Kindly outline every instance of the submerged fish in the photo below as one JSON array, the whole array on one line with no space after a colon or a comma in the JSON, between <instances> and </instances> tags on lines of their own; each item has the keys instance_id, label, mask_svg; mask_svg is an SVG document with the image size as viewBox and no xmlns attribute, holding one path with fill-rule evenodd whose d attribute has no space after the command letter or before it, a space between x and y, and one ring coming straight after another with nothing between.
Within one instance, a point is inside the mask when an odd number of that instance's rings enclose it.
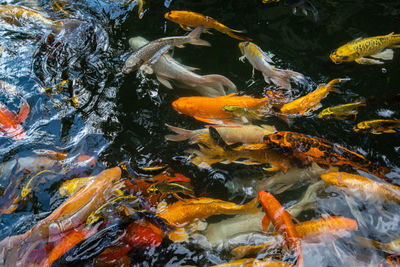
<instances>
[{"instance_id":1,"label":"submerged fish","mask_svg":"<svg viewBox=\"0 0 400 267\"><path fill-rule=\"evenodd\" d=\"M147 188L147 192L149 193L162 194L161 199L162 197L168 194L172 194L176 199L182 200L182 198L177 195L179 193L190 196L194 198L194 192L189 183L186 187L185 185L181 183L177 183L173 182L174 183L160 182L162 183L158 183L154 184Z\"/></svg>"},{"instance_id":2,"label":"submerged fish","mask_svg":"<svg viewBox=\"0 0 400 267\"><path fill-rule=\"evenodd\" d=\"M275 126L263 125L259 126L255 125L236 125L234 126L213 126L218 132L223 140L228 144L240 143L247 144L259 144L263 142L264 135L276 132ZM167 127L176 134L174 135L166 135L165 139L169 141L182 141L189 140L190 144L203 143L208 144L212 142L212 138L209 133L209 128L205 128L196 130L189 130L176 127L166 124Z\"/></svg>"},{"instance_id":3,"label":"submerged fish","mask_svg":"<svg viewBox=\"0 0 400 267\"><path fill-rule=\"evenodd\" d=\"M193 72L191 72L197 68L186 66L173 59L170 55L166 54L160 56L159 60L150 66L142 66L144 71L150 74L154 72L158 81L169 89L174 88L170 82L179 87L196 91L202 95L209 96L218 96L225 95L225 87L231 92L236 92L236 85L227 78L221 75L214 74L201 76ZM149 42L141 37L140 36L129 39L129 43L131 47L135 51Z\"/></svg>"},{"instance_id":4,"label":"submerged fish","mask_svg":"<svg viewBox=\"0 0 400 267\"><path fill-rule=\"evenodd\" d=\"M0 104L0 131L7 135L15 140L22 140L25 136L25 132L21 124L27 118L30 111L30 106L25 100L19 111L18 115L16 115L5 106L2 104Z\"/></svg>"},{"instance_id":5,"label":"submerged fish","mask_svg":"<svg viewBox=\"0 0 400 267\"><path fill-rule=\"evenodd\" d=\"M337 216L323 218L299 223L294 226L301 240L305 242L312 243L331 242L347 235L352 231L354 231L358 229L356 221L345 217ZM278 247L282 246L283 237L278 235L266 243L254 246L241 246L232 250L232 254L237 258L241 258L251 254L258 254L263 252L268 249L278 248Z\"/></svg>"},{"instance_id":6,"label":"submerged fish","mask_svg":"<svg viewBox=\"0 0 400 267\"><path fill-rule=\"evenodd\" d=\"M205 219L213 215L217 215L222 214L226 215L241 214L252 214L260 212L257 207L258 203L258 199L256 198L249 202L243 205L237 205L236 203L224 201L223 200L201 197L202 198L190 199L186 199L183 201L178 201L168 205L158 210L156 214L167 221L171 226L182 227L193 222L195 220L200 220Z\"/></svg>"},{"instance_id":7,"label":"submerged fish","mask_svg":"<svg viewBox=\"0 0 400 267\"><path fill-rule=\"evenodd\" d=\"M122 71L123 73L127 74L138 69L144 64L148 63L153 64L159 60L160 56L167 52L170 49L174 47L183 47L184 44L189 43L195 45L210 46L210 43L204 40L198 39L204 27L200 26L185 36L166 37L155 40L141 47L132 54L126 61Z\"/></svg>"},{"instance_id":8,"label":"submerged fish","mask_svg":"<svg viewBox=\"0 0 400 267\"><path fill-rule=\"evenodd\" d=\"M22 6L4 5L0 5L0 18L13 25L19 26L26 20L37 23L38 22L52 27L57 30L60 30L62 26L62 22L57 20L52 20L46 17L41 13L27 7Z\"/></svg>"},{"instance_id":9,"label":"submerged fish","mask_svg":"<svg viewBox=\"0 0 400 267\"><path fill-rule=\"evenodd\" d=\"M355 126L354 126L353 130L357 132L369 132L373 134L392 133L396 133L400 128L400 120L376 119L378 120L376 120L364 121L359 123Z\"/></svg>"},{"instance_id":10,"label":"submerged fish","mask_svg":"<svg viewBox=\"0 0 400 267\"><path fill-rule=\"evenodd\" d=\"M338 166L349 165L357 169L363 170L372 174L380 178L385 179L385 175L391 170L388 168L374 165L371 161L367 160L364 156L349 150L339 145L318 137L314 137L304 134L286 131L282 131L264 136L264 142L269 149L280 151L293 159L298 160L303 164L309 164L312 162L316 162L317 164Z\"/></svg>"},{"instance_id":11,"label":"submerged fish","mask_svg":"<svg viewBox=\"0 0 400 267\"><path fill-rule=\"evenodd\" d=\"M208 16L205 16L199 13L187 11L178 11L170 11L164 14L164 18L176 23L180 25L180 27L186 31L192 30L188 27L197 27L203 24L204 28L212 28L233 38L240 40L248 41L251 40L250 38L237 35L236 33L247 33L243 30L235 30L228 27L220 23L214 19Z\"/></svg>"},{"instance_id":12,"label":"submerged fish","mask_svg":"<svg viewBox=\"0 0 400 267\"><path fill-rule=\"evenodd\" d=\"M91 181L94 177L95 176L91 176L87 177L75 178L70 180L64 181L60 187L59 188L59 194L62 196L70 195L78 191L79 190Z\"/></svg>"},{"instance_id":13,"label":"submerged fish","mask_svg":"<svg viewBox=\"0 0 400 267\"><path fill-rule=\"evenodd\" d=\"M341 119L345 118L349 116L354 116L354 119L356 119L358 113L358 109L362 106L366 106L366 105L365 101L359 101L357 102L349 103L327 108L321 111L318 115L318 117L324 119L328 119L332 118Z\"/></svg>"},{"instance_id":14,"label":"submerged fish","mask_svg":"<svg viewBox=\"0 0 400 267\"><path fill-rule=\"evenodd\" d=\"M292 71L279 69L272 66L271 65L273 62L271 58L259 47L253 43L249 42L242 42L238 44L243 55L240 59L242 62L246 57L250 63L253 67L253 75L255 69L259 70L263 75L266 83L272 83L279 87L284 88L290 90L291 88L290 81L292 80L297 83L304 82L305 78L302 74Z\"/></svg>"},{"instance_id":15,"label":"submerged fish","mask_svg":"<svg viewBox=\"0 0 400 267\"><path fill-rule=\"evenodd\" d=\"M350 62L354 61L360 64L383 64L384 62L376 59L366 58L367 57L371 57L386 60L391 60L393 57L393 50L389 49L383 50L386 48L398 48L399 46L395 44L400 43L400 34L389 33L388 35L371 37L362 39L360 38L350 42L340 47L331 53L330 56L331 59L334 63L339 64L343 62Z\"/></svg>"},{"instance_id":16,"label":"submerged fish","mask_svg":"<svg viewBox=\"0 0 400 267\"><path fill-rule=\"evenodd\" d=\"M86 221L86 225L93 225L101 220L105 220L111 215L122 211L126 211L126 216L134 212L129 212L129 209L137 209L140 205L140 199L135 196L131 195L129 196L123 196L117 197L104 204L94 211L87 217Z\"/></svg>"},{"instance_id":17,"label":"submerged fish","mask_svg":"<svg viewBox=\"0 0 400 267\"><path fill-rule=\"evenodd\" d=\"M258 195L264 211L265 215L262 221L263 230L267 230L271 221L277 231L283 235L285 242L290 249L296 254L297 258L297 266L303 266L303 258L301 246L300 241L300 236L295 227L291 219L291 215L284 209L276 198L271 194L264 191L259 191Z\"/></svg>"},{"instance_id":18,"label":"submerged fish","mask_svg":"<svg viewBox=\"0 0 400 267\"><path fill-rule=\"evenodd\" d=\"M223 107L223 111L231 113L234 117L239 119L244 123L248 123L253 120L260 120L264 117L261 112L255 111L257 110L250 109L243 107L231 105L227 105Z\"/></svg>"},{"instance_id":19,"label":"submerged fish","mask_svg":"<svg viewBox=\"0 0 400 267\"><path fill-rule=\"evenodd\" d=\"M396 254L400 253L400 239L397 239L387 243L378 242L378 241L363 237L359 236L354 236L354 239L358 245L363 247L366 248L375 248L384 251L385 253L392 254Z\"/></svg>"},{"instance_id":20,"label":"submerged fish","mask_svg":"<svg viewBox=\"0 0 400 267\"><path fill-rule=\"evenodd\" d=\"M91 183L86 186L70 197L47 217L43 219L36 224L28 231L23 234L7 237L0 242L0 255L6 255L0 263L3 264L10 264L14 265L17 260L17 255L20 248L25 245L31 246L35 246L36 241L46 239L49 237L68 231L83 223L89 215L106 201L106 200L119 185L117 182L121 176L121 169L117 167L111 169L105 170L96 176ZM25 257L21 260L24 261ZM25 264L23 261L21 264Z\"/></svg>"},{"instance_id":21,"label":"submerged fish","mask_svg":"<svg viewBox=\"0 0 400 267\"><path fill-rule=\"evenodd\" d=\"M267 106L268 98L254 98L250 96L239 96L235 94L229 94L229 95L217 97L180 97L171 104L177 112L191 116L200 121L213 124L235 124L230 119L234 118L232 114L223 110L223 107L229 105L242 107L252 109L261 109Z\"/></svg>"},{"instance_id":22,"label":"submerged fish","mask_svg":"<svg viewBox=\"0 0 400 267\"><path fill-rule=\"evenodd\" d=\"M365 199L380 200L384 202L395 202L400 204L400 187L398 186L375 181L359 175L351 174L344 172L329 172L331 173L322 174L321 179L325 181L329 185L333 185L339 188L344 189L345 192L359 196Z\"/></svg>"},{"instance_id":23,"label":"submerged fish","mask_svg":"<svg viewBox=\"0 0 400 267\"><path fill-rule=\"evenodd\" d=\"M287 5L289 5L293 7L293 11L294 15L297 11L296 8L301 8L302 12L307 16L308 14L307 10L311 11L313 13L314 19L316 22L318 19L318 11L315 7L310 1L306 0L284 0L283 2ZM262 0L262 3L266 4L267 3L278 2L281 0Z\"/></svg>"},{"instance_id":24,"label":"submerged fish","mask_svg":"<svg viewBox=\"0 0 400 267\"><path fill-rule=\"evenodd\" d=\"M334 92L338 92L334 87L337 83L349 80L350 79L334 79L328 83L320 86L312 92L304 96L294 100L288 103L283 105L280 110L282 114L294 115L296 114L303 115L307 114L312 111L320 108L321 106L320 102L324 98L332 91Z\"/></svg>"}]
</instances>

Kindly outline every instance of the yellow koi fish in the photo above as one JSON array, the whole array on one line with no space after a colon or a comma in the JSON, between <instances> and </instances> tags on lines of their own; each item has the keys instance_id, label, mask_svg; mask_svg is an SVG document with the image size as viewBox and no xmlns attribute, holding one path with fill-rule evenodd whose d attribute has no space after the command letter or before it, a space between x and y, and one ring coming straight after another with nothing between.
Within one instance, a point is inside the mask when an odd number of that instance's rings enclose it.
<instances>
[{"instance_id":1,"label":"yellow koi fish","mask_svg":"<svg viewBox=\"0 0 400 267\"><path fill-rule=\"evenodd\" d=\"M289 70L285 70L276 68L271 65L273 62L269 55L263 51L258 46L251 42L242 42L238 44L243 56L238 58L243 62L246 57L253 67L253 77L254 75L254 69L255 69L263 73L264 79L266 83L272 83L279 87L284 88L290 90L291 88L290 81L292 80L298 83L303 82L305 79L303 75L297 72Z\"/></svg>"},{"instance_id":2,"label":"yellow koi fish","mask_svg":"<svg viewBox=\"0 0 400 267\"><path fill-rule=\"evenodd\" d=\"M389 49L383 50L386 48L399 48L396 44L400 43L400 34L391 33L383 36L378 36L360 39L357 39L346 44L333 51L330 55L331 60L336 64L339 64L343 62L350 62L354 61L360 64L382 64L385 62L378 60L364 57L371 57L386 60L391 60L393 57L393 50Z\"/></svg>"},{"instance_id":3,"label":"yellow koi fish","mask_svg":"<svg viewBox=\"0 0 400 267\"><path fill-rule=\"evenodd\" d=\"M357 101L359 102L350 103L327 108L321 111L318 115L319 118L326 119L334 118L339 119L343 119L350 116L354 116L354 119L356 119L358 113L358 109L362 106L366 106L366 105L365 101Z\"/></svg>"},{"instance_id":4,"label":"yellow koi fish","mask_svg":"<svg viewBox=\"0 0 400 267\"><path fill-rule=\"evenodd\" d=\"M244 258L246 259L242 259L229 262L211 266L214 267L268 267L293 267L294 265L280 261L268 259L266 260L260 260L252 258Z\"/></svg>"},{"instance_id":5,"label":"yellow koi fish","mask_svg":"<svg viewBox=\"0 0 400 267\"><path fill-rule=\"evenodd\" d=\"M62 196L70 195L78 191L79 190L91 181L94 177L95 176L88 176L90 177L77 178L69 180L63 182L59 189L59 194Z\"/></svg>"},{"instance_id":6,"label":"yellow koi fish","mask_svg":"<svg viewBox=\"0 0 400 267\"><path fill-rule=\"evenodd\" d=\"M308 94L293 101L283 105L280 110L284 114L293 115L297 114L300 115L304 115L308 113L321 107L320 101L327 96L329 92L333 91L334 93L338 91L333 87L340 82L346 81L350 79L334 79L328 83L320 86L314 91Z\"/></svg>"},{"instance_id":7,"label":"yellow koi fish","mask_svg":"<svg viewBox=\"0 0 400 267\"><path fill-rule=\"evenodd\" d=\"M357 124L353 129L354 131L359 132L369 132L373 134L391 133L395 133L397 132L395 131L400 129L400 120L376 119L378 120L376 120L364 121Z\"/></svg>"}]
</instances>

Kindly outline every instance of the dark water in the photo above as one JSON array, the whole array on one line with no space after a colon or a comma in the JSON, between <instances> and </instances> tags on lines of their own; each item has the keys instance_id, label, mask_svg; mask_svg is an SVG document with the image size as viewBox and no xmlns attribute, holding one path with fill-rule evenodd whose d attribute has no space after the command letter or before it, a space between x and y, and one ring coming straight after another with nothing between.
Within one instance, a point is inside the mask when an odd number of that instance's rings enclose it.
<instances>
[{"instance_id":1,"label":"dark water","mask_svg":"<svg viewBox=\"0 0 400 267\"><path fill-rule=\"evenodd\" d=\"M308 87L299 87L294 90L296 96L301 96L315 89L317 85L338 78L348 77L352 80L340 86L341 94L331 93L322 103L324 107L365 99L371 100L367 106L361 109L357 121L388 117L399 118L399 102L392 101L399 92L400 78L400 52L395 50L395 58L384 65L368 66L351 64L334 65L329 58L329 52L346 42L356 38L400 32L400 1L312 1L319 12L319 18L316 22L312 15L305 16L300 10L293 15L292 7L283 3L263 4L259 1L232 0L174 1L146 1L144 18L139 21L135 4L127 5L120 1L91 1L68 1L64 7L70 14L70 18L50 6L51 1L9 1L4 3L33 7L54 19L73 19L71 26L57 34L42 25L11 26L3 21L0 31L1 44L4 50L0 57L0 79L16 85L20 96L26 99L31 107L31 112L23 125L28 135L23 141L15 141L4 135L0 137L0 150L3 161L25 156L38 149L48 149L67 152L71 161L80 154L92 155L99 160L95 168L80 168L67 178L89 175L107 167L112 167L125 160L130 160L135 166L144 167L155 161L167 164L175 170L191 178L197 194L244 203L246 196L238 188L234 194L225 184L233 179L244 181L268 176L258 166L228 165L218 164L208 169L200 169L189 162L184 151L190 147L186 142L166 142L163 136L168 133L165 123L188 129L202 128L204 124L174 111L170 103L181 96L192 95L196 93L178 89L170 90L158 83L153 75L143 78L135 74L123 75L119 72L131 51L127 39L141 35L148 40L185 33L175 24L164 20L164 13L169 10L189 10L208 15L235 29L246 29L250 38L264 50L275 54L276 67L293 69L306 75L310 83ZM275 125L277 129L295 131L325 138L362 154L378 164L399 170L400 134L373 135L353 132L352 128L356 122L351 120L320 120L316 111L313 115L295 118L289 126L275 117L266 122ZM262 75L256 72L255 81L251 81L251 65L239 62L238 41L215 31L213 35L202 35L213 47L190 46L174 50L174 57L188 65L200 68L199 74L217 73L226 76L236 84L240 93L260 97L266 87ZM358 219L357 214L364 219L363 223L356 234L386 242L400 238L399 206L393 205L376 205L356 199L353 208L349 207L342 194L331 188L320 190L317 209L300 214L298 219L302 221L320 217L327 214ZM25 231L63 202L56 190L65 177L56 176L35 183L29 199L21 204L14 213L0 215L0 238ZM178 244L165 240L159 248L148 250L133 250L130 254L134 265L143 266L191 264L205 266L230 261L230 255L217 249L205 249L193 242ZM388 255L381 252L361 249L348 238L336 240L336 249L330 244L311 245L304 252L305 266L356 266L358 259L378 263ZM278 196L278 200L286 207L297 202L310 183L306 182ZM0 100L16 113L21 103L21 97L1 92ZM53 95L43 90L64 80L69 81L58 93L53 86ZM79 96L77 106L68 100L75 95ZM391 177L400 185L400 176L393 172ZM1 183L4 187L11 177L1 177ZM208 220L215 223L226 217Z\"/></svg>"}]
</instances>

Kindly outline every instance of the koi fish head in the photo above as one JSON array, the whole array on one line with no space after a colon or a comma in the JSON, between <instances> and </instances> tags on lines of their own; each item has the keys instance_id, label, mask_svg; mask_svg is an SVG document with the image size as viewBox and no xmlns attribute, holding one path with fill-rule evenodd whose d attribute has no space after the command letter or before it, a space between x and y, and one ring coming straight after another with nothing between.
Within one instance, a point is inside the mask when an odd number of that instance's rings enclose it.
<instances>
[{"instance_id":1,"label":"koi fish head","mask_svg":"<svg viewBox=\"0 0 400 267\"><path fill-rule=\"evenodd\" d=\"M353 61L359 57L359 53L351 48L350 46L346 45L343 46L335 50L330 54L330 58L335 64L339 64L343 62L349 62Z\"/></svg>"},{"instance_id":2,"label":"koi fish head","mask_svg":"<svg viewBox=\"0 0 400 267\"><path fill-rule=\"evenodd\" d=\"M245 47L250 43L248 42L240 42L238 45L241 52L243 55L245 52Z\"/></svg>"},{"instance_id":3,"label":"koi fish head","mask_svg":"<svg viewBox=\"0 0 400 267\"><path fill-rule=\"evenodd\" d=\"M328 108L323 110L318 114L319 119L320 118L330 118L334 117L334 113Z\"/></svg>"},{"instance_id":4,"label":"koi fish head","mask_svg":"<svg viewBox=\"0 0 400 267\"><path fill-rule=\"evenodd\" d=\"M146 193L153 193L157 194L160 193L159 189L157 188L157 184L152 184L154 185L149 186L146 191L148 192Z\"/></svg>"},{"instance_id":5,"label":"koi fish head","mask_svg":"<svg viewBox=\"0 0 400 267\"><path fill-rule=\"evenodd\" d=\"M277 132L277 133L266 135L264 136L263 140L267 147L267 148L277 150L282 150L282 152L289 151L291 151L292 147L291 144L285 141L286 139L286 134L282 132Z\"/></svg>"},{"instance_id":6,"label":"koi fish head","mask_svg":"<svg viewBox=\"0 0 400 267\"><path fill-rule=\"evenodd\" d=\"M175 11L170 11L166 13L165 12L164 18L173 22L175 22L179 21L180 15L179 17L179 12Z\"/></svg>"}]
</instances>

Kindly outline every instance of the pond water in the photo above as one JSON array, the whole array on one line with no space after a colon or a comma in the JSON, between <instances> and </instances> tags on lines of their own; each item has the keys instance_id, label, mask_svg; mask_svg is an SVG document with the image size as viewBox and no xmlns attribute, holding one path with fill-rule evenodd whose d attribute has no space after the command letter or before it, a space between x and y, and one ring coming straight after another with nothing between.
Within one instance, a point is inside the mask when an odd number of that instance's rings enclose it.
<instances>
[{"instance_id":1,"label":"pond water","mask_svg":"<svg viewBox=\"0 0 400 267\"><path fill-rule=\"evenodd\" d=\"M170 103L182 96L199 95L195 91L167 88L159 83L154 75L141 76L135 72L126 75L121 73L125 61L133 51L128 42L130 37L141 36L149 40L186 34L178 25L164 19L164 13L170 10L182 10L195 11L209 16L234 29L245 29L256 45L273 54L276 67L298 71L307 76L307 86L293 86L293 98L300 97L335 78L348 78L352 79L338 86L341 92L329 94L321 103L324 108L365 99L368 104L360 109L356 120L320 120L317 115L320 109L307 116L296 116L288 124L279 118L271 117L257 123L273 125L279 130L286 130L321 137L363 155L377 165L389 167L392 171L388 175L394 184L400 184L400 134L396 133L377 135L353 131L353 126L362 121L382 118L399 119L400 50L394 49L394 58L383 65L333 64L328 55L341 45L355 38L400 33L400 1L332 1L310 0L319 12L316 20L309 10L306 16L299 7L294 15L292 1L267 4L254 0L145 1L145 16L139 20L136 4L116 0L58 1L66 13L54 7L53 2L36 0L17 1L11 0L1 4L28 6L52 19L66 21L69 26L56 33L50 26L28 22L20 26L1 20L0 80L16 86L17 94L3 88L0 97L0 102L16 113L25 100L30 104L30 112L23 125L27 135L21 140L15 140L6 135L0 136L0 153L3 162L31 156L39 150L52 150L68 153L66 160L69 170L66 174L44 175L31 181L32 191L26 199L19 201L16 211L0 215L0 239L25 232L59 206L66 199L57 192L62 182L71 178L89 176L126 161L136 170L158 164L167 165L177 173L190 177L196 196L216 198L237 203L247 202L262 188L260 181L277 174L265 172L262 165L216 164L208 168L200 168L191 163L185 150L197 147L184 142L169 142L163 137L170 132L165 124L187 129L201 129L206 124L175 111ZM345 195L333 187L321 187L316 190L317 198L313 208L300 212L296 218L301 222L329 215L353 218L358 222L358 231L332 242L303 245L304 266L360 266L383 263L388 254L379 250L363 248L353 239L354 235L366 237L386 243L400 238L400 207L392 203L384 204ZM173 57L183 63L201 69L196 73L224 75L236 84L239 94L262 97L267 86L260 72L256 71L253 80L251 64L237 60L241 55L237 40L211 29L213 34L202 34L201 38L210 42L212 47L186 45L184 49L174 48ZM232 259L227 239L213 247L204 240L208 230L198 233L184 243L175 243L165 238L159 247L148 249L132 249L129 254L132 266L175 266L186 265L207 266L226 262ZM285 208L298 203L309 186L317 181L318 175L309 180L306 168L288 171L300 181L280 194L270 190ZM0 182L2 194L11 181L19 178L18 193L30 180L12 172L16 169L3 167ZM222 227L225 223L235 231L231 216L220 215L209 218L207 224ZM96 159L96 165L75 165L79 155L88 155ZM85 266L95 265L93 257L79 263ZM248 217L237 228L253 222ZM282 259L294 264L295 259L289 257ZM348 167L340 170L358 173ZM52 265L61 266L68 263L59 262ZM362 175L373 177L365 172L358 171ZM144 178L150 175L143 170Z\"/></svg>"}]
</instances>

